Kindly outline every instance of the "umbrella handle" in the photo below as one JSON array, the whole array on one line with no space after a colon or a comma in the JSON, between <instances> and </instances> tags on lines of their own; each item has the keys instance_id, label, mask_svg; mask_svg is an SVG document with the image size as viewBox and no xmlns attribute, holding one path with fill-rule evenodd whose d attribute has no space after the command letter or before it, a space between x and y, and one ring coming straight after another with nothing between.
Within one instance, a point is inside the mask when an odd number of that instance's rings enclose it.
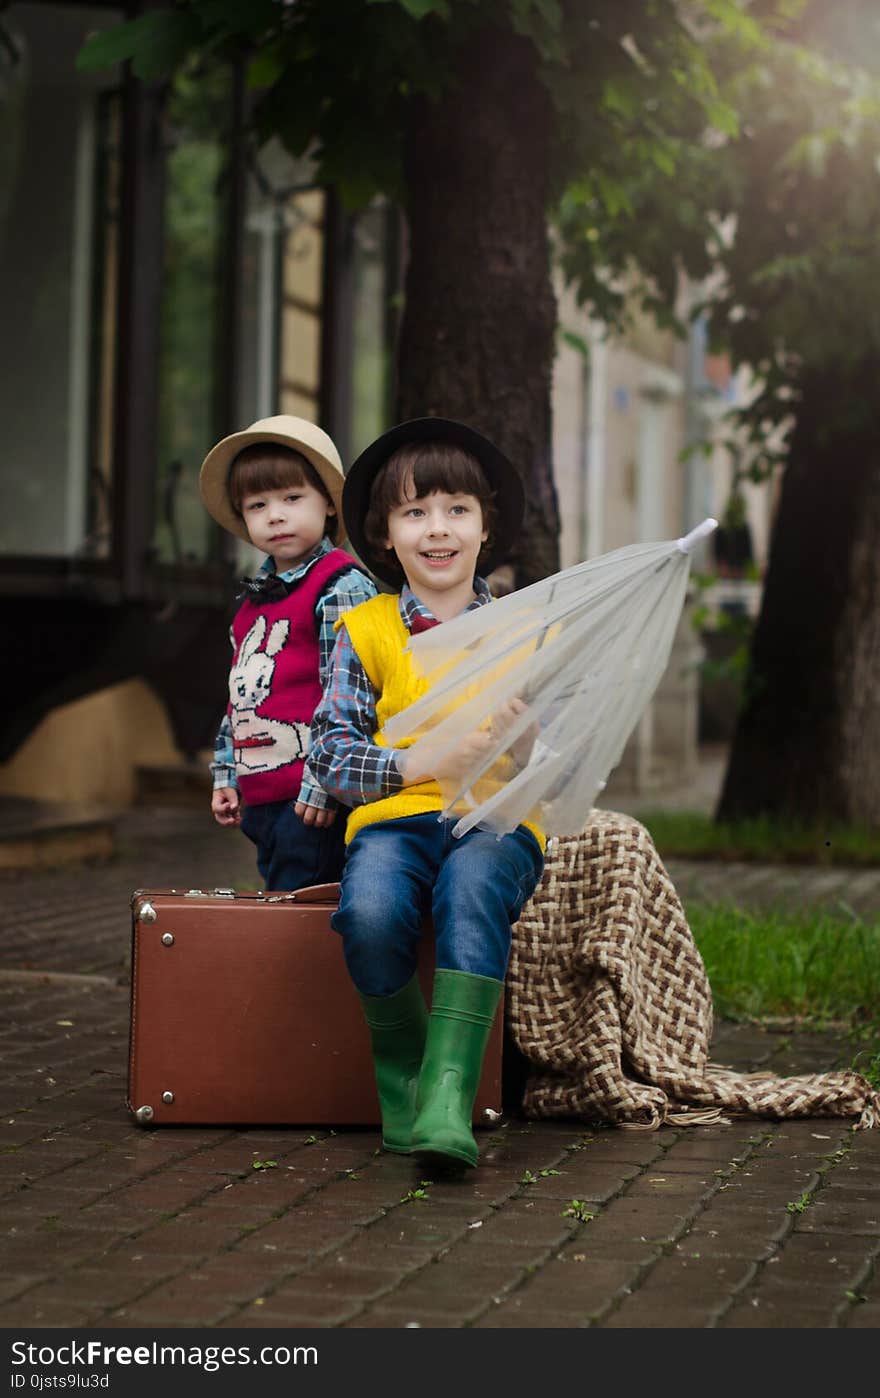
<instances>
[{"instance_id":1,"label":"umbrella handle","mask_svg":"<svg viewBox=\"0 0 880 1398\"><path fill-rule=\"evenodd\" d=\"M718 521L710 517L704 520L686 535L676 541L677 548L684 554L689 554L699 542L710 535L718 526Z\"/></svg>"}]
</instances>

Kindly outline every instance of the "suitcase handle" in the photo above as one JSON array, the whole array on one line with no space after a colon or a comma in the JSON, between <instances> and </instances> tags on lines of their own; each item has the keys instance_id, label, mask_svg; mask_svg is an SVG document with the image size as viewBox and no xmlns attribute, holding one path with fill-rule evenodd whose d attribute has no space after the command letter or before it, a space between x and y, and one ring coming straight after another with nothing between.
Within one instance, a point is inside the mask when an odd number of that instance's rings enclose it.
<instances>
[{"instance_id":1,"label":"suitcase handle","mask_svg":"<svg viewBox=\"0 0 880 1398\"><path fill-rule=\"evenodd\" d=\"M262 895L264 901L272 903L279 902L295 902L324 905L335 905L339 902L340 887L339 883L328 883L305 888L289 893L272 893Z\"/></svg>"},{"instance_id":2,"label":"suitcase handle","mask_svg":"<svg viewBox=\"0 0 880 1398\"><path fill-rule=\"evenodd\" d=\"M335 906L339 901L340 883L328 883L304 888L296 891L271 893L237 891L231 888L195 889L183 891L182 897L202 897L224 899L251 900L269 903L304 903L321 906L330 905ZM141 899L153 896L177 895L180 890L152 890L138 889L130 896L133 911Z\"/></svg>"}]
</instances>

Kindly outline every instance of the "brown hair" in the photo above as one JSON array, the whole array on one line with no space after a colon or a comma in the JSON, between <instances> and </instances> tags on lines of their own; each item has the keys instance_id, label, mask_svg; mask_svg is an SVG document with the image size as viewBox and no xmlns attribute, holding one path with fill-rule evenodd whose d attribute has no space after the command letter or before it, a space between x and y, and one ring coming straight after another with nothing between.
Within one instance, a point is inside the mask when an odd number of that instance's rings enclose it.
<instances>
[{"instance_id":1,"label":"brown hair","mask_svg":"<svg viewBox=\"0 0 880 1398\"><path fill-rule=\"evenodd\" d=\"M493 492L482 466L474 456L456 445L438 441L404 445L392 454L379 470L373 482L363 526L366 539L372 550L399 568L393 555L386 552L389 513L407 499L424 497L436 492L471 495L479 501L487 537L481 552L490 546L496 515Z\"/></svg>"},{"instance_id":2,"label":"brown hair","mask_svg":"<svg viewBox=\"0 0 880 1398\"><path fill-rule=\"evenodd\" d=\"M229 469L226 487L231 506L238 516L242 517L242 502L247 496L285 487L309 485L318 490L332 506L333 501L319 474L302 453L278 443L270 441L252 444L244 448L234 457ZM331 539L336 536L336 514L327 516L325 532Z\"/></svg>"}]
</instances>

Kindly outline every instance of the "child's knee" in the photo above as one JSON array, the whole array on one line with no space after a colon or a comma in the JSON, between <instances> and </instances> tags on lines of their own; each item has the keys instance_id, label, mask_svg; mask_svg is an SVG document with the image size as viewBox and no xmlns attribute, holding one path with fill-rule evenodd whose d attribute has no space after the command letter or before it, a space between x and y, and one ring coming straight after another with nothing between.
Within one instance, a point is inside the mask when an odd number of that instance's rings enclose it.
<instances>
[{"instance_id":1,"label":"child's knee","mask_svg":"<svg viewBox=\"0 0 880 1398\"><path fill-rule=\"evenodd\" d=\"M386 880L375 866L363 865L355 878L351 867L346 867L343 875L339 907L331 919L332 927L341 933L348 944L362 946L366 952L374 950L377 955L387 948L392 948L408 935L412 935L412 923L416 915L406 899L396 899Z\"/></svg>"}]
</instances>

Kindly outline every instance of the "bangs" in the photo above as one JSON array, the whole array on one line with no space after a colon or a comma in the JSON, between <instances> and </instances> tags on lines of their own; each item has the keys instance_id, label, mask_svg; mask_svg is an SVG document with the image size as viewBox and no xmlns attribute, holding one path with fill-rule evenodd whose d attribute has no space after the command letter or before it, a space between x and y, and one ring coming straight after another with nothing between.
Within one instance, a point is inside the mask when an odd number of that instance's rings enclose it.
<instances>
[{"instance_id":1,"label":"bangs","mask_svg":"<svg viewBox=\"0 0 880 1398\"><path fill-rule=\"evenodd\" d=\"M386 536L390 512L406 501L427 496L437 492L470 495L480 502L484 524L491 538L496 516L494 494L481 464L474 456L457 446L440 441L405 445L394 452L378 472L370 493L369 505L364 521L364 531L367 541L379 556L384 556L383 542Z\"/></svg>"},{"instance_id":2,"label":"bangs","mask_svg":"<svg viewBox=\"0 0 880 1398\"><path fill-rule=\"evenodd\" d=\"M428 443L420 446L405 448L389 460L389 476L396 475L399 492L396 504L410 497L408 486L414 486L415 499L440 491L450 494L468 494L481 500L492 495L485 473L479 462L469 454L458 448L444 444Z\"/></svg>"},{"instance_id":3,"label":"bangs","mask_svg":"<svg viewBox=\"0 0 880 1398\"><path fill-rule=\"evenodd\" d=\"M236 512L240 513L243 499L247 496L285 487L310 485L318 490L332 504L331 498L319 475L302 454L279 444L269 442L254 444L243 449L234 459L230 468L227 489L230 501Z\"/></svg>"},{"instance_id":4,"label":"bangs","mask_svg":"<svg viewBox=\"0 0 880 1398\"><path fill-rule=\"evenodd\" d=\"M424 497L436 492L473 495L484 505L491 501L492 493L483 468L475 458L457 447L442 443L427 443L402 447L390 457L378 474L371 493L371 507L386 518L388 513L407 500Z\"/></svg>"}]
</instances>

